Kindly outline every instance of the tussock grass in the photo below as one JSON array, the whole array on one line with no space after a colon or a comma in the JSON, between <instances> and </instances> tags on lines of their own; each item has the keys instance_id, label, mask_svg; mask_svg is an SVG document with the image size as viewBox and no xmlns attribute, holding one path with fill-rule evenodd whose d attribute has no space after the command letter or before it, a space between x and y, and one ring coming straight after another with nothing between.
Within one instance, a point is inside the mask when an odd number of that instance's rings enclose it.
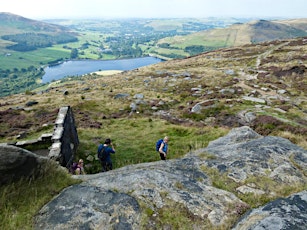
<instances>
[{"instance_id":1,"label":"tussock grass","mask_svg":"<svg viewBox=\"0 0 307 230\"><path fill-rule=\"evenodd\" d=\"M279 136L287 139L291 141L291 142L300 146L306 150L307 150L307 141L306 136L295 134L292 133L288 131L281 131L277 133L277 136Z\"/></svg>"},{"instance_id":2,"label":"tussock grass","mask_svg":"<svg viewBox=\"0 0 307 230\"><path fill-rule=\"evenodd\" d=\"M78 180L72 179L70 175L65 170L60 168L53 162L50 162L44 166L44 170L39 177L30 179L22 179L17 182L0 186L0 228L8 230L23 229L33 229L33 217L42 207L46 203L63 189L68 186L79 182Z\"/></svg>"},{"instance_id":3,"label":"tussock grass","mask_svg":"<svg viewBox=\"0 0 307 230\"><path fill-rule=\"evenodd\" d=\"M175 229L186 230L193 229L193 226L201 226L205 229L212 229L210 225L209 221L204 221L199 217L190 212L186 207L179 203L176 203L170 200L165 199L165 204L162 209L153 210L148 208L144 211L145 215L143 215L141 225L141 229ZM150 225L154 222L154 226Z\"/></svg>"},{"instance_id":4,"label":"tussock grass","mask_svg":"<svg viewBox=\"0 0 307 230\"><path fill-rule=\"evenodd\" d=\"M238 204L227 206L228 217L223 224L217 225L212 225L208 219L204 219L193 213L189 210L183 204L177 203L166 198L165 199L165 204L162 208L158 209L153 207L148 209L147 205L141 204L141 207L144 209L142 217L141 225L141 229L178 229L182 230L199 229L222 230L230 229L238 219L249 207L243 204L237 205ZM166 194L161 194L161 196L166 196ZM154 222L154 227L150 225ZM179 189L180 189L180 185L177 185Z\"/></svg>"},{"instance_id":5,"label":"tussock grass","mask_svg":"<svg viewBox=\"0 0 307 230\"><path fill-rule=\"evenodd\" d=\"M212 185L220 189L228 191L233 193L243 201L247 203L251 208L255 208L265 204L271 201L281 197L285 197L297 192L302 191L307 189L307 185L303 183L291 184L292 185L284 184L279 184L281 183L273 180L273 179L266 176L249 176L245 181L241 182L236 182L229 178L226 173L221 173L215 168L202 167L203 171L208 174L212 181ZM250 193L242 194L235 189L243 185L249 185L252 184L254 185L252 186L265 192L264 194L258 194ZM210 155L207 156L210 158Z\"/></svg>"},{"instance_id":6,"label":"tussock grass","mask_svg":"<svg viewBox=\"0 0 307 230\"><path fill-rule=\"evenodd\" d=\"M265 204L278 198L285 197L290 195L307 189L307 185L303 183L300 183L288 185L287 184L281 185L279 182L275 181L271 178L264 176L260 177L252 176L248 177L245 181L241 182L236 182L229 178L226 173L220 173L218 169L206 167L203 166L202 169L212 180L212 185L217 188L230 192L234 194L239 198L247 204L245 205L241 205L237 204L232 207L229 207L229 213L232 213L223 225L217 226L210 226L206 229L222 230L226 229L230 229L236 222L239 218L242 215L248 210L252 208L256 208ZM252 183L256 188L264 191L266 193L259 195L261 194L248 193L242 194L235 189L243 185L247 185ZM210 154L204 153L201 157L209 160L212 158Z\"/></svg>"}]
</instances>

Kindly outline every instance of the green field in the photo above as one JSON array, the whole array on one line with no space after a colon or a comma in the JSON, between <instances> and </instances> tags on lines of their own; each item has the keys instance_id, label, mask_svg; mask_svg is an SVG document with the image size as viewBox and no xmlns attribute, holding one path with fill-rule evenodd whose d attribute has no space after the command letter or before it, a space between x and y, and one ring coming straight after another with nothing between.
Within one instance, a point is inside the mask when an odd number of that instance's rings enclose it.
<instances>
[{"instance_id":1,"label":"green field","mask_svg":"<svg viewBox=\"0 0 307 230\"><path fill-rule=\"evenodd\" d=\"M79 49L79 58L84 59L115 59L114 55L105 54L100 56L98 50L99 46L102 42L101 34L97 33L89 32L84 32L78 36L79 42L65 43L65 49L63 44L52 45L52 47L42 48L32 51L25 52L9 51L6 49L0 48L0 51L5 54L0 56L1 69L13 69L15 68L19 69L23 68L27 68L30 66L40 67L38 66L46 65L50 62L61 59L70 59L71 49ZM83 44L88 44L87 48L82 48Z\"/></svg>"},{"instance_id":2,"label":"green field","mask_svg":"<svg viewBox=\"0 0 307 230\"><path fill-rule=\"evenodd\" d=\"M27 68L30 66L34 66L39 67L37 66L45 65L49 62L61 58L66 59L70 57L70 51L68 50L63 49L59 49L56 47L52 47L48 48L45 48L33 51L25 52L10 52L11 56L6 56L4 55L0 56L1 67L4 69L12 69L16 68L20 69L23 68Z\"/></svg>"},{"instance_id":3,"label":"green field","mask_svg":"<svg viewBox=\"0 0 307 230\"><path fill-rule=\"evenodd\" d=\"M209 32L210 31L196 33L185 36L178 36L161 39L158 43L159 44L167 43L168 44L172 47L184 50L186 47L198 45L198 46L202 46L207 47L213 49L217 49L219 48L233 46L235 42L236 37L235 36L235 32L233 31L217 30L213 33Z\"/></svg>"}]
</instances>

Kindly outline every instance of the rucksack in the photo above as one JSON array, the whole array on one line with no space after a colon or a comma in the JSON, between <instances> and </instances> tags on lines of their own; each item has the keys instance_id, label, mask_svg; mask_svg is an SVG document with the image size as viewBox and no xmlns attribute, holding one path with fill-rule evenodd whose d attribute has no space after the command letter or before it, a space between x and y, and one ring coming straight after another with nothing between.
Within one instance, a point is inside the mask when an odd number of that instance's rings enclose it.
<instances>
[{"instance_id":1,"label":"rucksack","mask_svg":"<svg viewBox=\"0 0 307 230\"><path fill-rule=\"evenodd\" d=\"M78 163L77 162L73 162L73 163L70 168L70 172L73 174L75 174L75 171L78 167Z\"/></svg>"},{"instance_id":2,"label":"rucksack","mask_svg":"<svg viewBox=\"0 0 307 230\"><path fill-rule=\"evenodd\" d=\"M159 151L161 145L163 141L163 139L159 139L156 143L156 151Z\"/></svg>"},{"instance_id":3,"label":"rucksack","mask_svg":"<svg viewBox=\"0 0 307 230\"><path fill-rule=\"evenodd\" d=\"M102 143L98 148L98 158L101 160L105 160L106 156L105 151L105 145L104 147Z\"/></svg>"}]
</instances>

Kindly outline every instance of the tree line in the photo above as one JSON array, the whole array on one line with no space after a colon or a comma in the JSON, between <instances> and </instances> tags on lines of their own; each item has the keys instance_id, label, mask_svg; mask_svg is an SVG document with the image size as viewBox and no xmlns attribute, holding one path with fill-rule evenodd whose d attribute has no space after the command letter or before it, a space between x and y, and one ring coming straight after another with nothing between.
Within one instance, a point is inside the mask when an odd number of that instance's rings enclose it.
<instances>
[{"instance_id":1,"label":"tree line","mask_svg":"<svg viewBox=\"0 0 307 230\"><path fill-rule=\"evenodd\" d=\"M55 35L44 34L40 33L22 33L24 34L4 35L1 38L5 40L11 41L16 43L17 44L10 45L5 48L10 49L16 51L23 52L35 50L38 48L41 48L50 47L55 44L62 44L70 42L74 42L78 41L77 37L74 36L68 33L63 33Z\"/></svg>"},{"instance_id":2,"label":"tree line","mask_svg":"<svg viewBox=\"0 0 307 230\"><path fill-rule=\"evenodd\" d=\"M11 70L7 69L7 70L0 69L0 97L6 96L18 93L24 92L27 90L32 90L36 88L40 85L39 81L38 81L44 73L44 69L42 68L37 68L33 66L31 66L27 68L20 68L22 69L15 68Z\"/></svg>"}]
</instances>

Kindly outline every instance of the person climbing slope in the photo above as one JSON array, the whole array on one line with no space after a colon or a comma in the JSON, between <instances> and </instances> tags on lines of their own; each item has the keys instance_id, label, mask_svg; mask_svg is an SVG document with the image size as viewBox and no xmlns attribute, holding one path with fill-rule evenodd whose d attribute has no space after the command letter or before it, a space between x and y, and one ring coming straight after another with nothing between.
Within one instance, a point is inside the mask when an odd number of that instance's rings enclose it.
<instances>
[{"instance_id":1,"label":"person climbing slope","mask_svg":"<svg viewBox=\"0 0 307 230\"><path fill-rule=\"evenodd\" d=\"M110 138L107 138L104 143L105 144L100 144L98 148L98 157L101 163L102 168L102 172L105 172L113 169L112 161L111 158L111 154L115 154L115 150L111 140Z\"/></svg>"},{"instance_id":2,"label":"person climbing slope","mask_svg":"<svg viewBox=\"0 0 307 230\"><path fill-rule=\"evenodd\" d=\"M161 160L166 160L166 159L168 152L168 143L169 139L166 135L164 138L158 141L159 146L160 145L158 149L158 151L160 155Z\"/></svg>"}]
</instances>

